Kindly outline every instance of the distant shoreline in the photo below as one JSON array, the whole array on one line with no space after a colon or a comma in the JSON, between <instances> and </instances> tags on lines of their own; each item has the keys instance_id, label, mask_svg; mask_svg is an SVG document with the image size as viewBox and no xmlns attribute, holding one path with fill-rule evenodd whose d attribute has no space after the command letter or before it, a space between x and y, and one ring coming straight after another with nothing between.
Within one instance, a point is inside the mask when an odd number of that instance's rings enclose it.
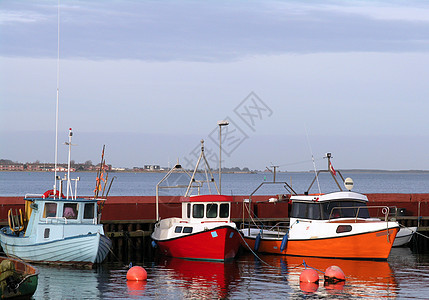
<instances>
[{"instance_id":1,"label":"distant shoreline","mask_svg":"<svg viewBox=\"0 0 429 300\"><path fill-rule=\"evenodd\" d=\"M429 170L393 170L371 169L342 169L337 171L344 173L373 173L371 174L380 173L402 173L407 174L412 173L429 174ZM166 173L170 170L134 170L129 169L125 170L109 170L108 173ZM222 171L223 174L272 174L272 172L254 170L256 171ZM24 170L0 170L0 172L25 172L40 173L55 172L53 171L25 170ZM310 170L306 171L277 171L277 174L300 173L314 173L314 170ZM80 170L78 171L74 171L73 173L77 172L82 173L97 173L99 170ZM212 170L213 173L218 173L218 170Z\"/></svg>"}]
</instances>

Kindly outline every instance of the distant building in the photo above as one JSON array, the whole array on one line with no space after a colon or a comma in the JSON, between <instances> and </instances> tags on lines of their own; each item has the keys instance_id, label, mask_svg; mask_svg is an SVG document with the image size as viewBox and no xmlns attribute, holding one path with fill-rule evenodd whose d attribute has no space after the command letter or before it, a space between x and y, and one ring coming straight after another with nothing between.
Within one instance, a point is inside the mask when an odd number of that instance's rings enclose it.
<instances>
[{"instance_id":1,"label":"distant building","mask_svg":"<svg viewBox=\"0 0 429 300\"><path fill-rule=\"evenodd\" d=\"M24 164L17 163L15 164L0 164L0 171L24 171Z\"/></svg>"},{"instance_id":2,"label":"distant building","mask_svg":"<svg viewBox=\"0 0 429 300\"><path fill-rule=\"evenodd\" d=\"M149 171L157 171L161 170L160 165L144 165L144 170Z\"/></svg>"}]
</instances>

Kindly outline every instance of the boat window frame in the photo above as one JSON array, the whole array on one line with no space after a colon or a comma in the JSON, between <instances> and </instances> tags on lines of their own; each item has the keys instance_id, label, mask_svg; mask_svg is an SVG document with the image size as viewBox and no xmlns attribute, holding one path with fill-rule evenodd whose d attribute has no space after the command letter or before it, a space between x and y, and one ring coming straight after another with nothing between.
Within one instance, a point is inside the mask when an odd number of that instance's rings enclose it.
<instances>
[{"instance_id":1,"label":"boat window frame","mask_svg":"<svg viewBox=\"0 0 429 300\"><path fill-rule=\"evenodd\" d=\"M62 212L62 217L68 220L78 220L79 208L79 203L65 202L63 203Z\"/></svg>"},{"instance_id":2,"label":"boat window frame","mask_svg":"<svg viewBox=\"0 0 429 300\"><path fill-rule=\"evenodd\" d=\"M326 220L342 218L370 218L367 202L353 199L336 199L334 200L320 202L314 201L293 201L290 216L297 219L322 220ZM311 212L310 210L315 208L318 207L319 212L315 211ZM314 216L316 215L320 216L317 218ZM359 208L359 215L358 213Z\"/></svg>"},{"instance_id":3,"label":"boat window frame","mask_svg":"<svg viewBox=\"0 0 429 300\"><path fill-rule=\"evenodd\" d=\"M57 217L58 207L58 203L54 202L48 202L48 201L44 203L44 208L42 217L43 219L50 218L55 218ZM52 207L50 206L55 206L55 210L49 208ZM49 212L48 210L49 209ZM54 212L56 213L53 213Z\"/></svg>"},{"instance_id":4,"label":"boat window frame","mask_svg":"<svg viewBox=\"0 0 429 300\"><path fill-rule=\"evenodd\" d=\"M368 207L366 202L362 201L346 199L337 200L329 201L323 205L323 211L326 215L326 219L349 218L370 218Z\"/></svg>"},{"instance_id":5,"label":"boat window frame","mask_svg":"<svg viewBox=\"0 0 429 300\"><path fill-rule=\"evenodd\" d=\"M336 228L336 232L337 234L351 232L352 230L352 226L348 224L346 225L338 225L337 230Z\"/></svg>"},{"instance_id":6,"label":"boat window frame","mask_svg":"<svg viewBox=\"0 0 429 300\"><path fill-rule=\"evenodd\" d=\"M182 233L192 233L193 231L193 227L187 226L185 226L182 231Z\"/></svg>"},{"instance_id":7,"label":"boat window frame","mask_svg":"<svg viewBox=\"0 0 429 300\"><path fill-rule=\"evenodd\" d=\"M208 203L204 206L206 207L205 211L206 215L206 218L211 219L218 218L218 211L219 207L217 203Z\"/></svg>"},{"instance_id":8,"label":"boat window frame","mask_svg":"<svg viewBox=\"0 0 429 300\"><path fill-rule=\"evenodd\" d=\"M303 219L320 220L324 220L324 216L323 214L321 202L317 202L315 201L311 202L307 201L295 201L292 203L291 216L292 218ZM310 218L310 214L312 215ZM317 215L317 217L314 216Z\"/></svg>"},{"instance_id":9,"label":"boat window frame","mask_svg":"<svg viewBox=\"0 0 429 300\"><path fill-rule=\"evenodd\" d=\"M96 218L96 209L95 204L94 202L90 202L88 203L83 203L83 215L82 219L85 220L94 220L92 219ZM88 206L92 206L92 213L87 213L87 207L90 207ZM90 216L92 217L89 217Z\"/></svg>"},{"instance_id":10,"label":"boat window frame","mask_svg":"<svg viewBox=\"0 0 429 300\"><path fill-rule=\"evenodd\" d=\"M173 232L178 233L182 233L183 227L184 226L176 226L175 229L175 231Z\"/></svg>"},{"instance_id":11,"label":"boat window frame","mask_svg":"<svg viewBox=\"0 0 429 300\"><path fill-rule=\"evenodd\" d=\"M196 203L192 205L192 218L201 219L203 219L205 216L205 205L201 203ZM196 209L197 207L198 209L198 210Z\"/></svg>"},{"instance_id":12,"label":"boat window frame","mask_svg":"<svg viewBox=\"0 0 429 300\"><path fill-rule=\"evenodd\" d=\"M220 203L219 208L219 218L229 218L230 214L230 203ZM226 210L222 208L224 207L226 206Z\"/></svg>"}]
</instances>

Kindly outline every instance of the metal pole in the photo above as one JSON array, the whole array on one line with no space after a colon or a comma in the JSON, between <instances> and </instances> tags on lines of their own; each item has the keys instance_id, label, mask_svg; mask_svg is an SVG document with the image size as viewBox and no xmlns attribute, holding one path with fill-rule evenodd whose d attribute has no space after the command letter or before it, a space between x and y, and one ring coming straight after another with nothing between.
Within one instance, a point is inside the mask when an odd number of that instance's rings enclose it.
<instances>
[{"instance_id":1,"label":"metal pole","mask_svg":"<svg viewBox=\"0 0 429 300\"><path fill-rule=\"evenodd\" d=\"M219 194L221 194L221 127L229 125L229 122L226 120L221 120L223 121L218 121L219 131Z\"/></svg>"},{"instance_id":2,"label":"metal pole","mask_svg":"<svg viewBox=\"0 0 429 300\"><path fill-rule=\"evenodd\" d=\"M221 131L222 125L219 124L219 171L218 169L219 173L219 192L221 195Z\"/></svg>"}]
</instances>

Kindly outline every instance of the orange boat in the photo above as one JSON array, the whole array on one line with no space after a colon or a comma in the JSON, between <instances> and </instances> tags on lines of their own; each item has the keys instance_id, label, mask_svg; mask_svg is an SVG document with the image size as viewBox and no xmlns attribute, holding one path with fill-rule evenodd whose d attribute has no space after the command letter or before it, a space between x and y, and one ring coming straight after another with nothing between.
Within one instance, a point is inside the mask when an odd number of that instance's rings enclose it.
<instances>
[{"instance_id":1,"label":"orange boat","mask_svg":"<svg viewBox=\"0 0 429 300\"><path fill-rule=\"evenodd\" d=\"M370 217L366 204L368 200L366 196L352 192L336 192L318 196L291 196L292 208L290 222L290 226L284 230L278 225L268 230L257 228L241 229L245 241L250 248L263 253L268 253L301 256L359 259L376 259L385 260L389 255L394 240L399 229L399 223L386 220L390 210L386 207L382 208L385 215L385 221ZM373 210L381 207L369 207Z\"/></svg>"},{"instance_id":2,"label":"orange boat","mask_svg":"<svg viewBox=\"0 0 429 300\"><path fill-rule=\"evenodd\" d=\"M276 225L270 228L252 227L241 229L244 239L243 245L259 252L297 256L337 258L386 260L390 253L394 241L399 229L399 223L387 220L390 212L389 207L379 206L367 206L368 199L364 194L342 190L337 192L313 195L294 195L290 197L291 209L289 226ZM351 189L354 183L349 178L344 181L346 187ZM369 208L373 215L382 215L383 219L371 217ZM333 169L328 154L328 163L332 171Z\"/></svg>"}]
</instances>

